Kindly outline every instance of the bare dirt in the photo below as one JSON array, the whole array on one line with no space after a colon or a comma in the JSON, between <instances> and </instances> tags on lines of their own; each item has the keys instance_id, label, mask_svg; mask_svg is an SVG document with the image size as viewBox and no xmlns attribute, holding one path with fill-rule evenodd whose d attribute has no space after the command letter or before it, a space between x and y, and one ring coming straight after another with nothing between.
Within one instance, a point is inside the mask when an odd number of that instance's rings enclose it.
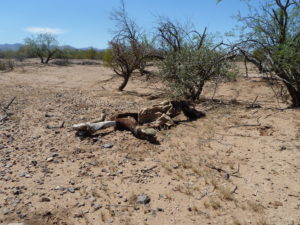
<instances>
[{"instance_id":1,"label":"bare dirt","mask_svg":"<svg viewBox=\"0 0 300 225\"><path fill-rule=\"evenodd\" d=\"M16 222L28 225L111 224L215 224L300 225L300 109L288 109L286 104L277 100L268 82L252 69L249 78L241 77L235 82L222 83L216 93L214 101L203 101L196 105L197 109L205 112L207 117L191 122L184 122L168 130L158 132L159 146L134 138L130 132L115 131L111 128L102 131L90 138L78 138L70 127L77 123L90 121L99 117L102 112L111 115L120 112L136 112L142 108L165 100L164 87L156 80L147 81L144 77L135 75L123 93L116 91L120 80L108 69L98 65L45 66L31 61L22 63L12 72L0 73L0 102L2 109L16 95L15 100L7 110L13 114L8 120L0 122L0 225ZM210 99L215 88L209 84L205 86L204 97ZM148 204L138 204L135 200L145 194L151 199ZM249 107L258 95L257 102L262 108ZM64 122L64 128L48 129L61 123ZM104 148L104 144L112 144L112 148ZM185 119L182 114L178 119Z\"/></svg>"}]
</instances>

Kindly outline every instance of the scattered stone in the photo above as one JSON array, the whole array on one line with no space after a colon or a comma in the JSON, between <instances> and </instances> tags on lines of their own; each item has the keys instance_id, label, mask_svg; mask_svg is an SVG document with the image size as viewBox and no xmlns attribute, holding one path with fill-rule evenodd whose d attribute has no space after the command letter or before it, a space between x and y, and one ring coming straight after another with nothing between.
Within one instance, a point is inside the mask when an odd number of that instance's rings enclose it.
<instances>
[{"instance_id":1,"label":"scattered stone","mask_svg":"<svg viewBox=\"0 0 300 225\"><path fill-rule=\"evenodd\" d=\"M82 203L78 203L77 205L78 207L82 207L86 205L85 204L83 201Z\"/></svg>"},{"instance_id":2,"label":"scattered stone","mask_svg":"<svg viewBox=\"0 0 300 225\"><path fill-rule=\"evenodd\" d=\"M50 157L46 159L47 162L51 162L55 159L52 157Z\"/></svg>"},{"instance_id":3,"label":"scattered stone","mask_svg":"<svg viewBox=\"0 0 300 225\"><path fill-rule=\"evenodd\" d=\"M56 157L60 154L53 152L55 153L51 153L51 157Z\"/></svg>"},{"instance_id":4,"label":"scattered stone","mask_svg":"<svg viewBox=\"0 0 300 225\"><path fill-rule=\"evenodd\" d=\"M163 194L159 194L159 201L161 199L165 199L167 197Z\"/></svg>"},{"instance_id":5,"label":"scattered stone","mask_svg":"<svg viewBox=\"0 0 300 225\"><path fill-rule=\"evenodd\" d=\"M50 202L50 198L46 197L42 197L40 201L43 202Z\"/></svg>"},{"instance_id":6,"label":"scattered stone","mask_svg":"<svg viewBox=\"0 0 300 225\"><path fill-rule=\"evenodd\" d=\"M230 175L227 173L225 173L223 177L226 181L227 180L230 178Z\"/></svg>"},{"instance_id":7,"label":"scattered stone","mask_svg":"<svg viewBox=\"0 0 300 225\"><path fill-rule=\"evenodd\" d=\"M112 148L113 146L113 144L105 144L104 143L103 148Z\"/></svg>"},{"instance_id":8,"label":"scattered stone","mask_svg":"<svg viewBox=\"0 0 300 225\"><path fill-rule=\"evenodd\" d=\"M3 215L8 215L10 212L11 211L7 208L3 208Z\"/></svg>"},{"instance_id":9,"label":"scattered stone","mask_svg":"<svg viewBox=\"0 0 300 225\"><path fill-rule=\"evenodd\" d=\"M70 180L69 182L71 185L75 185L75 181L74 180Z\"/></svg>"},{"instance_id":10,"label":"scattered stone","mask_svg":"<svg viewBox=\"0 0 300 225\"><path fill-rule=\"evenodd\" d=\"M89 201L94 202L96 201L96 198L95 197L91 197L90 199L89 197Z\"/></svg>"},{"instance_id":11,"label":"scattered stone","mask_svg":"<svg viewBox=\"0 0 300 225\"><path fill-rule=\"evenodd\" d=\"M55 190L64 191L65 189L66 188L59 186L57 186L53 189Z\"/></svg>"},{"instance_id":12,"label":"scattered stone","mask_svg":"<svg viewBox=\"0 0 300 225\"><path fill-rule=\"evenodd\" d=\"M137 196L136 204L137 203L138 204L142 204L146 205L146 204L150 203L151 200L149 196L145 195L141 195Z\"/></svg>"},{"instance_id":13,"label":"scattered stone","mask_svg":"<svg viewBox=\"0 0 300 225\"><path fill-rule=\"evenodd\" d=\"M67 189L70 193L75 193L75 188L71 187Z\"/></svg>"},{"instance_id":14,"label":"scattered stone","mask_svg":"<svg viewBox=\"0 0 300 225\"><path fill-rule=\"evenodd\" d=\"M26 213L22 213L18 216L22 219L24 218L28 216L27 215Z\"/></svg>"},{"instance_id":15,"label":"scattered stone","mask_svg":"<svg viewBox=\"0 0 300 225\"><path fill-rule=\"evenodd\" d=\"M102 206L101 204L95 204L93 207L96 212L98 210L103 207Z\"/></svg>"},{"instance_id":16,"label":"scattered stone","mask_svg":"<svg viewBox=\"0 0 300 225\"><path fill-rule=\"evenodd\" d=\"M164 210L162 208L158 207L157 208L156 210L159 212L163 212Z\"/></svg>"},{"instance_id":17,"label":"scattered stone","mask_svg":"<svg viewBox=\"0 0 300 225\"><path fill-rule=\"evenodd\" d=\"M19 177L25 177L25 172L20 172L19 175Z\"/></svg>"},{"instance_id":18,"label":"scattered stone","mask_svg":"<svg viewBox=\"0 0 300 225\"><path fill-rule=\"evenodd\" d=\"M84 214L82 211L74 214L74 218L81 218L85 215Z\"/></svg>"}]
</instances>

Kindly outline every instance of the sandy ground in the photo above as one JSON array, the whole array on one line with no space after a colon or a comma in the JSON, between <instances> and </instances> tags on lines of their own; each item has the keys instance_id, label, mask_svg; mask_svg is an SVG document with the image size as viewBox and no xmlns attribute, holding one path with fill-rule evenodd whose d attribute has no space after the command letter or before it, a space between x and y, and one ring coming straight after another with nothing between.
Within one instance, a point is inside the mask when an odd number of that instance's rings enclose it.
<instances>
[{"instance_id":1,"label":"sandy ground","mask_svg":"<svg viewBox=\"0 0 300 225\"><path fill-rule=\"evenodd\" d=\"M129 225L142 224L215 224L300 225L300 111L296 109L288 109L286 104L276 100L270 86L252 68L249 78L240 77L236 82L222 83L216 93L214 102L206 101L197 104L197 109L204 111L207 116L196 121L180 124L172 129L158 132L159 146L135 138L128 132L115 131L109 128L90 138L80 139L70 127L72 124L89 121L99 117L102 112L111 115L120 112L135 112L142 108L165 100L164 87L155 80L146 81L144 77L135 76L122 94L115 90L120 82L109 69L96 65L45 66L31 62L24 62L11 72L0 73L0 103L2 108L16 95L15 100L8 110L13 113L9 120L0 122L0 224L7 224L15 222L31 225L41 225L125 224ZM209 99L213 94L213 85L208 84L205 88L203 96ZM146 194L150 199L150 204L137 204L136 199ZM64 121L66 126L60 129L48 129L47 125L56 125ZM263 108L247 108L256 99ZM103 144L113 144L112 148L104 148Z\"/></svg>"}]
</instances>

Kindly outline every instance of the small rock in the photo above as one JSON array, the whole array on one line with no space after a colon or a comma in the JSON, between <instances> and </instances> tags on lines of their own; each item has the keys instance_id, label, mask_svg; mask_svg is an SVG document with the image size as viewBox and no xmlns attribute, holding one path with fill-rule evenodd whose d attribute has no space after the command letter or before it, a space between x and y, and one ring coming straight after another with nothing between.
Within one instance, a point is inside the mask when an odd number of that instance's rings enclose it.
<instances>
[{"instance_id":1,"label":"small rock","mask_svg":"<svg viewBox=\"0 0 300 225\"><path fill-rule=\"evenodd\" d=\"M40 201L43 202L50 202L50 198L46 197L42 197Z\"/></svg>"},{"instance_id":2,"label":"small rock","mask_svg":"<svg viewBox=\"0 0 300 225\"><path fill-rule=\"evenodd\" d=\"M95 204L93 207L96 212L98 210L103 207L102 206L101 204Z\"/></svg>"},{"instance_id":3,"label":"small rock","mask_svg":"<svg viewBox=\"0 0 300 225\"><path fill-rule=\"evenodd\" d=\"M102 168L101 171L105 173L108 173L108 170L106 168Z\"/></svg>"},{"instance_id":4,"label":"small rock","mask_svg":"<svg viewBox=\"0 0 300 225\"><path fill-rule=\"evenodd\" d=\"M28 216L27 215L26 213L22 213L18 216L22 219L24 218Z\"/></svg>"},{"instance_id":5,"label":"small rock","mask_svg":"<svg viewBox=\"0 0 300 225\"><path fill-rule=\"evenodd\" d=\"M156 210L159 212L163 212L164 210L162 208L158 207L157 208Z\"/></svg>"},{"instance_id":6,"label":"small rock","mask_svg":"<svg viewBox=\"0 0 300 225\"><path fill-rule=\"evenodd\" d=\"M25 172L20 172L19 175L19 177L24 177L25 176Z\"/></svg>"},{"instance_id":7,"label":"small rock","mask_svg":"<svg viewBox=\"0 0 300 225\"><path fill-rule=\"evenodd\" d=\"M141 195L137 196L137 198L136 203L139 204L144 204L144 205L148 204L151 200L149 196L145 195Z\"/></svg>"},{"instance_id":8,"label":"small rock","mask_svg":"<svg viewBox=\"0 0 300 225\"><path fill-rule=\"evenodd\" d=\"M70 180L69 182L71 185L75 185L75 181L74 180Z\"/></svg>"},{"instance_id":9,"label":"small rock","mask_svg":"<svg viewBox=\"0 0 300 225\"><path fill-rule=\"evenodd\" d=\"M74 218L81 218L85 215L84 214L83 212L79 212L74 214Z\"/></svg>"},{"instance_id":10,"label":"small rock","mask_svg":"<svg viewBox=\"0 0 300 225\"><path fill-rule=\"evenodd\" d=\"M230 175L227 173L225 173L223 177L226 181L227 180L230 178Z\"/></svg>"},{"instance_id":11,"label":"small rock","mask_svg":"<svg viewBox=\"0 0 300 225\"><path fill-rule=\"evenodd\" d=\"M55 159L52 157L50 157L46 159L47 162L51 162Z\"/></svg>"},{"instance_id":12,"label":"small rock","mask_svg":"<svg viewBox=\"0 0 300 225\"><path fill-rule=\"evenodd\" d=\"M72 187L71 187L67 189L70 193L75 193L75 189Z\"/></svg>"},{"instance_id":13,"label":"small rock","mask_svg":"<svg viewBox=\"0 0 300 225\"><path fill-rule=\"evenodd\" d=\"M11 211L7 208L3 208L3 215L8 215L10 212Z\"/></svg>"},{"instance_id":14,"label":"small rock","mask_svg":"<svg viewBox=\"0 0 300 225\"><path fill-rule=\"evenodd\" d=\"M7 225L26 225L23 223L10 223Z\"/></svg>"},{"instance_id":15,"label":"small rock","mask_svg":"<svg viewBox=\"0 0 300 225\"><path fill-rule=\"evenodd\" d=\"M86 205L85 204L83 201L82 203L78 203L77 205L78 207L82 207Z\"/></svg>"},{"instance_id":16,"label":"small rock","mask_svg":"<svg viewBox=\"0 0 300 225\"><path fill-rule=\"evenodd\" d=\"M163 194L159 194L159 201L161 199L165 199L167 197Z\"/></svg>"},{"instance_id":17,"label":"small rock","mask_svg":"<svg viewBox=\"0 0 300 225\"><path fill-rule=\"evenodd\" d=\"M96 201L96 198L95 197L91 197L90 199L89 197L89 201L94 202Z\"/></svg>"},{"instance_id":18,"label":"small rock","mask_svg":"<svg viewBox=\"0 0 300 225\"><path fill-rule=\"evenodd\" d=\"M57 186L53 189L55 190L64 191L65 188L60 186Z\"/></svg>"},{"instance_id":19,"label":"small rock","mask_svg":"<svg viewBox=\"0 0 300 225\"><path fill-rule=\"evenodd\" d=\"M56 152L52 153L51 152L51 157L57 157L58 155L58 153L54 153Z\"/></svg>"},{"instance_id":20,"label":"small rock","mask_svg":"<svg viewBox=\"0 0 300 225\"><path fill-rule=\"evenodd\" d=\"M104 143L103 148L112 148L113 146L113 144L105 144Z\"/></svg>"}]
</instances>

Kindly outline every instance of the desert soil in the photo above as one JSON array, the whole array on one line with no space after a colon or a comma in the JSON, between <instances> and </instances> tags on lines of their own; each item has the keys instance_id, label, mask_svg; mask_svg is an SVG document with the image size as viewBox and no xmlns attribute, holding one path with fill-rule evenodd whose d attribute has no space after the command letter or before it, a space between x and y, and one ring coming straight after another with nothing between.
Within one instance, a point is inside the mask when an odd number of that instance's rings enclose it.
<instances>
[{"instance_id":1,"label":"desert soil","mask_svg":"<svg viewBox=\"0 0 300 225\"><path fill-rule=\"evenodd\" d=\"M220 84L213 101L209 101L214 93L214 85L207 84L202 97L207 99L197 104L196 108L206 113L206 117L190 122L183 122L168 130L158 131L159 144L155 145L135 138L129 131L115 131L112 127L98 132L95 136L88 138L78 138L70 127L74 124L94 120L102 114L113 115L119 112L136 112L146 107L166 100L165 89L160 82L135 75L122 93L116 90L121 80L110 70L99 65L80 65L74 64L67 66L41 65L32 61L25 61L17 66L14 71L0 73L0 102L2 109L14 97L17 97L7 111L13 113L8 120L0 122L0 224L21 223L28 225L44 225L125 224L129 225L142 224L211 224L300 225L300 109L289 109L287 104L276 99L268 81L264 79L252 68L247 79L243 75L234 82L227 82ZM261 108L249 107L256 97ZM57 125L64 122L64 128L48 128ZM138 204L137 200L151 201L146 204ZM177 120L186 120L181 114ZM112 148L105 148L104 144L110 144Z\"/></svg>"}]
</instances>

